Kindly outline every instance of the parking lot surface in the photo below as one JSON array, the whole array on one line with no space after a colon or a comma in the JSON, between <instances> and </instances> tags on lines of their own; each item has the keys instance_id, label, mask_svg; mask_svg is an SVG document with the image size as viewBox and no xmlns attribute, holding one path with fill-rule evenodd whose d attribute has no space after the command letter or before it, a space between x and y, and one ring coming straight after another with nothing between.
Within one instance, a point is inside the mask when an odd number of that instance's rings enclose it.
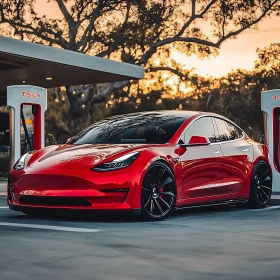
<instances>
[{"instance_id":1,"label":"parking lot surface","mask_svg":"<svg viewBox=\"0 0 280 280\"><path fill-rule=\"evenodd\" d=\"M7 191L7 181L0 181L0 196L5 195L6 195Z\"/></svg>"},{"instance_id":2,"label":"parking lot surface","mask_svg":"<svg viewBox=\"0 0 280 280\"><path fill-rule=\"evenodd\" d=\"M213 279L239 280L252 279L279 279L280 271L280 206L275 206L261 210L239 209L235 207L223 207L175 212L169 219L158 222L141 222L119 216L104 216L76 217L66 216L60 217L30 218L20 213L7 209L4 197L0 197L0 272L1 278L6 280L15 279L54 279L151 279L200 279L204 280Z\"/></svg>"}]
</instances>

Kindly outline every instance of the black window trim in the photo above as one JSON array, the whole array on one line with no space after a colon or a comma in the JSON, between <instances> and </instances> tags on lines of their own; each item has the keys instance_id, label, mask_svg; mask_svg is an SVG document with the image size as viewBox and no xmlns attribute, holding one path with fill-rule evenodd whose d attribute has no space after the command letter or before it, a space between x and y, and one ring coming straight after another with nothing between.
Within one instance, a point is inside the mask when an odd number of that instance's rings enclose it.
<instances>
[{"instance_id":1,"label":"black window trim","mask_svg":"<svg viewBox=\"0 0 280 280\"><path fill-rule=\"evenodd\" d=\"M242 134L242 136L241 137L237 139L224 141L216 142L211 142L210 145L214 145L226 143L237 141L244 139L245 135L245 133L239 126L235 124L231 121L230 120L219 115L212 115L208 114L210 115L203 115L198 117L191 121L188 125L184 130L178 139L176 145L179 146L180 146L179 142L182 137L188 128L197 120L201 118L209 117L212 118L217 118L222 120L228 122L237 128L241 130ZM214 130L215 132L217 128L218 130L217 125L215 121L215 126L212 119L212 121Z\"/></svg>"}]
</instances>

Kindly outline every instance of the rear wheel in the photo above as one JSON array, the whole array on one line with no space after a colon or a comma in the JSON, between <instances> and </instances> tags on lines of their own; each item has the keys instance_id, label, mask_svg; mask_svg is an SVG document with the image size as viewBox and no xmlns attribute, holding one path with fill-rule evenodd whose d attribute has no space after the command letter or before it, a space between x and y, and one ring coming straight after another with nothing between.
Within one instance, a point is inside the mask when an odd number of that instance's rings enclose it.
<instances>
[{"instance_id":1,"label":"rear wheel","mask_svg":"<svg viewBox=\"0 0 280 280\"><path fill-rule=\"evenodd\" d=\"M272 191L272 176L271 171L268 165L265 161L259 161L254 168L254 169L251 181L251 185L249 201L249 206L253 208L264 208L268 204L271 197Z\"/></svg>"},{"instance_id":2,"label":"rear wheel","mask_svg":"<svg viewBox=\"0 0 280 280\"><path fill-rule=\"evenodd\" d=\"M172 211L174 207L176 199L176 185L174 176L170 168L165 164L161 162L156 162L150 166L145 175L143 182L141 196L141 213L143 218L147 220L161 220L168 216Z\"/></svg>"}]
</instances>

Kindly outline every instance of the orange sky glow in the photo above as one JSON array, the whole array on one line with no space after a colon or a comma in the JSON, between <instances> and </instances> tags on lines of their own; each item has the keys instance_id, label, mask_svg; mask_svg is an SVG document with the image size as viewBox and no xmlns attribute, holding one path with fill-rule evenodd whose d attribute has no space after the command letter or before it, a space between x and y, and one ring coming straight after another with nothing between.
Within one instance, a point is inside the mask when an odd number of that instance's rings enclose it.
<instances>
[{"instance_id":1,"label":"orange sky glow","mask_svg":"<svg viewBox=\"0 0 280 280\"><path fill-rule=\"evenodd\" d=\"M237 39L232 39L223 43L217 57L212 57L201 60L194 56L188 57L183 54L173 52L173 58L183 63L185 68L187 69L196 68L194 72L200 75L207 76L207 75L217 77L223 76L232 70L240 68L248 70L252 70L254 66L254 62L257 58L256 49L265 47L272 43L279 42L280 30L280 23L279 18L274 17L272 18L267 18L258 25L259 30L248 30L238 36ZM57 6L54 2L48 2L45 0L37 0L36 9L40 15L45 14L54 18L62 16Z\"/></svg>"}]
</instances>

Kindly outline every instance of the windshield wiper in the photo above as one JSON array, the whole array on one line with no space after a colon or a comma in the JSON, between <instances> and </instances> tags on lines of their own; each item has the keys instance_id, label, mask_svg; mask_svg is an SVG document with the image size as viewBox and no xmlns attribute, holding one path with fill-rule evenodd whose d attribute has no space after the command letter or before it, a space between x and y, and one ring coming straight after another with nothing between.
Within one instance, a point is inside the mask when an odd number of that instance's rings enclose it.
<instances>
[{"instance_id":1,"label":"windshield wiper","mask_svg":"<svg viewBox=\"0 0 280 280\"><path fill-rule=\"evenodd\" d=\"M146 143L146 139L121 139L121 143Z\"/></svg>"}]
</instances>

